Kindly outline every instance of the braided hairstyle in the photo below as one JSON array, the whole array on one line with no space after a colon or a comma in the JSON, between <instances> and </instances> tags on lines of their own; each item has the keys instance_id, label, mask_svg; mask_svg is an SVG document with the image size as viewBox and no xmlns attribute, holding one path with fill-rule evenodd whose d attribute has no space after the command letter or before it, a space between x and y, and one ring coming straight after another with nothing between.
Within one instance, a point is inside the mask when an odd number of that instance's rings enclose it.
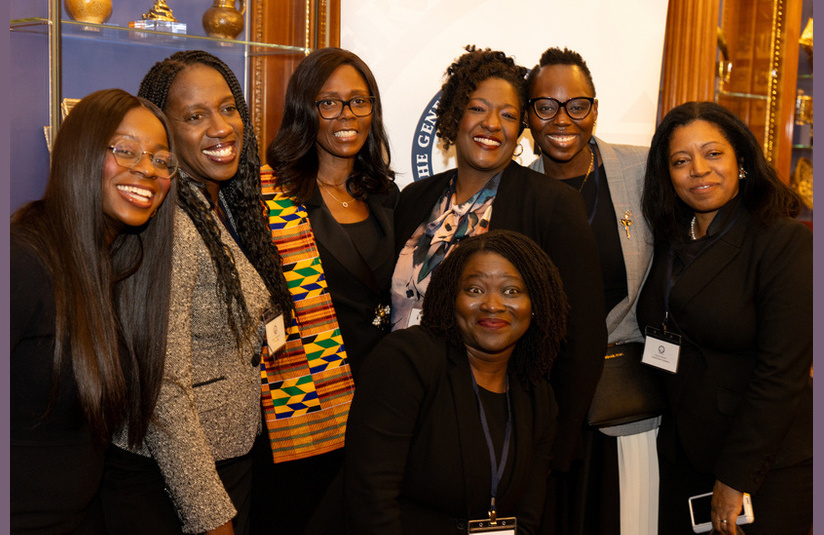
<instances>
[{"instance_id":1,"label":"braided hairstyle","mask_svg":"<svg viewBox=\"0 0 824 535\"><path fill-rule=\"evenodd\" d=\"M518 65L502 51L493 51L488 48L479 50L473 45L466 45L466 52L449 66L446 72L447 79L442 86L442 94L436 109L437 136L444 140L444 148L448 149L457 139L459 125L471 96L481 82L493 77L503 79L512 85L518 95L521 117L521 132L524 127L523 117L527 98L527 87L525 81L527 69Z\"/></svg>"},{"instance_id":2,"label":"braided hairstyle","mask_svg":"<svg viewBox=\"0 0 824 535\"><path fill-rule=\"evenodd\" d=\"M281 258L271 238L265 222L260 182L260 165L257 142L242 89L235 75L225 63L213 55L201 50L179 51L153 66L141 81L138 95L149 100L162 109L166 109L169 90L178 74L188 66L200 64L213 68L222 75L231 91L244 126L242 148L237 173L232 179L222 184L220 191L228 215L235 227L242 248L263 280L271 296L272 304L286 315L287 325L291 318L292 300L282 273ZM251 321L232 254L220 238L220 229L208 205L204 202L199 183L182 170L178 187L178 204L192 220L208 250L217 273L217 294L225 303L230 327L239 346L242 334ZM239 314L240 324L235 321L235 314Z\"/></svg>"},{"instance_id":3,"label":"braided hairstyle","mask_svg":"<svg viewBox=\"0 0 824 535\"><path fill-rule=\"evenodd\" d=\"M495 230L462 240L433 272L423 303L422 325L442 334L454 345L464 346L463 335L458 327L455 309L461 275L470 258L482 252L491 252L499 255L511 263L523 278L531 303L534 316L526 333L519 339L511 357L510 364L520 382L526 387L548 379L552 364L566 335L567 316L569 307L558 270L549 257L536 243L526 236L517 232L505 230Z\"/></svg>"}]
</instances>

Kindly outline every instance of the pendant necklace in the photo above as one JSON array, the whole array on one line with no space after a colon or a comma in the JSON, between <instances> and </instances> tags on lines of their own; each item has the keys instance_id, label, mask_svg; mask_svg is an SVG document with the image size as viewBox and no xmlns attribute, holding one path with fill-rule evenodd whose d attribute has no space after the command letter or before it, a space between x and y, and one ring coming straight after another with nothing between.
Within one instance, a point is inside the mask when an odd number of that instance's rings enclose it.
<instances>
[{"instance_id":1,"label":"pendant necklace","mask_svg":"<svg viewBox=\"0 0 824 535\"><path fill-rule=\"evenodd\" d=\"M319 180L317 180L318 184L325 188L326 190L333 199L337 202L341 204L344 208L348 208L349 206L349 202L344 201L340 201L337 197L335 197L330 188L330 187L323 182Z\"/></svg>"}]
</instances>

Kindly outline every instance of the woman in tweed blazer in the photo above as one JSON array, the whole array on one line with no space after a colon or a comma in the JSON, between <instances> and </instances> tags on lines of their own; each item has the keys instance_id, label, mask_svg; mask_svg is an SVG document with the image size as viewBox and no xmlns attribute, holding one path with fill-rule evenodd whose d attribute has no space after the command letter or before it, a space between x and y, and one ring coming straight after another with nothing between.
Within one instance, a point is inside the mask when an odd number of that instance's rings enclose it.
<instances>
[{"instance_id":1,"label":"woman in tweed blazer","mask_svg":"<svg viewBox=\"0 0 824 535\"><path fill-rule=\"evenodd\" d=\"M164 377L152 424L142 447L127 451L120 440L110 456L104 497L108 529L114 533L190 533L229 534L246 532L251 478L251 448L260 429L260 399L259 358L267 322L281 314L289 315L291 301L280 267L280 258L268 235L262 213L257 145L242 92L234 74L218 59L202 51L184 51L154 65L141 83L140 93L170 115L181 164L178 209L176 213L169 329Z\"/></svg>"}]
</instances>

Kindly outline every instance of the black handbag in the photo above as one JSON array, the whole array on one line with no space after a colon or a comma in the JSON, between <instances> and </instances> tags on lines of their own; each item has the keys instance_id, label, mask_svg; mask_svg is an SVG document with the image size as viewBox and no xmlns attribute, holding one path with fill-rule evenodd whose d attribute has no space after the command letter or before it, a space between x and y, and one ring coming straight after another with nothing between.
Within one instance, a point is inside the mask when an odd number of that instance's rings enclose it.
<instances>
[{"instance_id":1,"label":"black handbag","mask_svg":"<svg viewBox=\"0 0 824 535\"><path fill-rule=\"evenodd\" d=\"M607 350L603 371L595 392L588 415L588 424L595 427L605 427L629 423L657 416L663 412L665 404L662 386L655 374L655 370L641 362L644 347L642 343L611 344Z\"/></svg>"}]
</instances>

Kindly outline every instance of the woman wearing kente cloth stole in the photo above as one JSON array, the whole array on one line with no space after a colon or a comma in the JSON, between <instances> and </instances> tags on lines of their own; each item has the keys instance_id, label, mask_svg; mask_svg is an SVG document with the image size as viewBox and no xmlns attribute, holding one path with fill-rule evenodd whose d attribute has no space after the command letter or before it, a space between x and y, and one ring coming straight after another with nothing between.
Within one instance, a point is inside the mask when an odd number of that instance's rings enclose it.
<instances>
[{"instance_id":1,"label":"woman wearing kente cloth stole","mask_svg":"<svg viewBox=\"0 0 824 535\"><path fill-rule=\"evenodd\" d=\"M342 464L345 425L353 388L362 359L386 332L388 289L394 262L393 214L399 195L389 163L389 147L383 127L380 96L372 72L357 55L339 48L326 48L312 53L301 62L289 82L283 121L276 137L268 149L266 158L271 167L262 169L263 190L272 237L284 259L284 269L295 302L297 322L290 330L285 350L272 358L265 357L263 403L270 439L257 448L253 526L264 531L271 517L280 518L278 528L289 533L301 533ZM294 386L304 394L291 398ZM303 405L293 411L296 402Z\"/></svg>"}]
</instances>

